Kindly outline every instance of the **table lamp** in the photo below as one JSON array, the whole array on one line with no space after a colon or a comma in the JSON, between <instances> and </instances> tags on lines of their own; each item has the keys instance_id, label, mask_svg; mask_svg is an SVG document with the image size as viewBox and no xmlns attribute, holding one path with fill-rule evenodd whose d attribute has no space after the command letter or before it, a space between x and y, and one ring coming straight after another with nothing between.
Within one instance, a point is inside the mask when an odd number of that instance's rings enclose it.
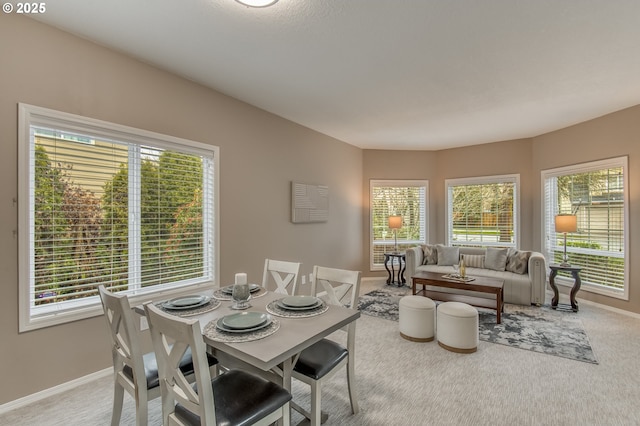
<instances>
[{"instance_id":1,"label":"table lamp","mask_svg":"<svg viewBox=\"0 0 640 426\"><path fill-rule=\"evenodd\" d=\"M572 265L568 262L567 251L567 233L572 233L577 231L577 216L570 214L560 214L555 216L555 232L562 232L564 236L564 249L563 262L559 265L567 267Z\"/></svg>"},{"instance_id":2,"label":"table lamp","mask_svg":"<svg viewBox=\"0 0 640 426\"><path fill-rule=\"evenodd\" d=\"M389 228L393 230L394 232L395 250L394 253L398 253L397 236L397 230L402 228L402 222L403 220L401 215L392 215L388 217L388 224Z\"/></svg>"}]
</instances>

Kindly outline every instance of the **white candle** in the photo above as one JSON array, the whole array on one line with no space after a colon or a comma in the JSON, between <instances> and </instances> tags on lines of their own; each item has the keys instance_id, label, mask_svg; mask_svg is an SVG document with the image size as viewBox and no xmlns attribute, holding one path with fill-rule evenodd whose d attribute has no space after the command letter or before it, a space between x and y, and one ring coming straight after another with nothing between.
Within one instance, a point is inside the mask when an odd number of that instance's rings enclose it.
<instances>
[{"instance_id":1,"label":"white candle","mask_svg":"<svg viewBox=\"0 0 640 426\"><path fill-rule=\"evenodd\" d=\"M247 284L248 282L246 273L236 273L235 276L235 284Z\"/></svg>"}]
</instances>

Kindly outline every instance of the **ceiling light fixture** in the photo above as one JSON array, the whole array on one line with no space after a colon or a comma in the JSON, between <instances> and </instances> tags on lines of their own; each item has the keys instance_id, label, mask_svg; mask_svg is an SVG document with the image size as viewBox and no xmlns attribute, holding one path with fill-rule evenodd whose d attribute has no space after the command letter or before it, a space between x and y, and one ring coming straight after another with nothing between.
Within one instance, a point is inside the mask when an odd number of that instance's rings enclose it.
<instances>
[{"instance_id":1,"label":"ceiling light fixture","mask_svg":"<svg viewBox=\"0 0 640 426\"><path fill-rule=\"evenodd\" d=\"M266 7L270 6L276 3L279 0L236 0L237 2L249 7L253 7L257 8Z\"/></svg>"}]
</instances>

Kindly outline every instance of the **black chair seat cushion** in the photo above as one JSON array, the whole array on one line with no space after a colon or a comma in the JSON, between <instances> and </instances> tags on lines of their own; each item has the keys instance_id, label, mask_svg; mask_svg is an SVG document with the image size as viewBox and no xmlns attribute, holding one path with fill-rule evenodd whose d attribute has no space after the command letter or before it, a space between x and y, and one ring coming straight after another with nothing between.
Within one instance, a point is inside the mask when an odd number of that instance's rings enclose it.
<instances>
[{"instance_id":1,"label":"black chair seat cushion","mask_svg":"<svg viewBox=\"0 0 640 426\"><path fill-rule=\"evenodd\" d=\"M151 389L159 386L158 367L156 357L154 351L143 355L143 360L145 368L145 375L147 383L147 389ZM193 374L194 370L192 360L191 348L188 348L182 358L180 364L181 371L186 375ZM129 379L133 381L133 372L130 366L124 366L123 372ZM207 354L209 366L212 366L218 363L217 359L211 355Z\"/></svg>"},{"instance_id":2,"label":"black chair seat cushion","mask_svg":"<svg viewBox=\"0 0 640 426\"><path fill-rule=\"evenodd\" d=\"M213 379L211 383L213 389L217 426L241 426L253 424L276 410L291 400L291 394L279 385L257 376L240 370L230 370ZM180 404L176 404L174 415L188 425L200 426L200 417L190 411Z\"/></svg>"},{"instance_id":3,"label":"black chair seat cushion","mask_svg":"<svg viewBox=\"0 0 640 426\"><path fill-rule=\"evenodd\" d=\"M298 360L294 368L295 371L316 380L320 379L334 368L345 358L348 356L348 350L341 345L328 339L323 339L302 351Z\"/></svg>"}]
</instances>

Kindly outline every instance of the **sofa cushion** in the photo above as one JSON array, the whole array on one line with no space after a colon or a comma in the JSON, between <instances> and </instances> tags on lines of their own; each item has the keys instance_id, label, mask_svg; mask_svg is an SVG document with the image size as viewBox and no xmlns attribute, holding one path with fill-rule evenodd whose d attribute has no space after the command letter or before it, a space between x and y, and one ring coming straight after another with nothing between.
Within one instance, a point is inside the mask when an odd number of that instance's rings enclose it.
<instances>
[{"instance_id":1,"label":"sofa cushion","mask_svg":"<svg viewBox=\"0 0 640 426\"><path fill-rule=\"evenodd\" d=\"M459 263L459 247L454 247L446 246L439 244L436 245L437 253L437 265L442 266L450 266Z\"/></svg>"},{"instance_id":2,"label":"sofa cushion","mask_svg":"<svg viewBox=\"0 0 640 426\"><path fill-rule=\"evenodd\" d=\"M505 271L506 267L507 259L507 255L508 249L501 249L489 247L486 249L485 264L485 268L494 270L499 271Z\"/></svg>"},{"instance_id":3,"label":"sofa cushion","mask_svg":"<svg viewBox=\"0 0 640 426\"><path fill-rule=\"evenodd\" d=\"M462 254L462 258L464 261L466 267L477 268L484 268L484 262L485 256L483 255L478 255Z\"/></svg>"},{"instance_id":4,"label":"sofa cushion","mask_svg":"<svg viewBox=\"0 0 640 426\"><path fill-rule=\"evenodd\" d=\"M525 251L521 251L510 248L508 250L507 258L506 271L512 272L520 274L524 274L528 272L528 262L532 252Z\"/></svg>"},{"instance_id":5,"label":"sofa cushion","mask_svg":"<svg viewBox=\"0 0 640 426\"><path fill-rule=\"evenodd\" d=\"M437 253L436 246L434 245L422 245L423 255L423 259L422 263L423 265L432 264L437 264Z\"/></svg>"}]
</instances>

